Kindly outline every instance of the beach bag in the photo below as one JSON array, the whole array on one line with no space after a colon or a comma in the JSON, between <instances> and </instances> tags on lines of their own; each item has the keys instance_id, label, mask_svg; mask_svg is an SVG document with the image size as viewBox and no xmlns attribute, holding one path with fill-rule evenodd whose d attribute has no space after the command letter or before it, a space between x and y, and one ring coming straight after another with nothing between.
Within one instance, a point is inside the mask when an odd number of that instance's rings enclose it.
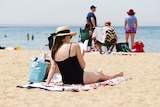
<instances>
[{"instance_id":1,"label":"beach bag","mask_svg":"<svg viewBox=\"0 0 160 107\"><path fill-rule=\"evenodd\" d=\"M128 42L123 42L125 43L118 43L116 44L116 48L117 52L130 52L130 50Z\"/></svg>"},{"instance_id":2,"label":"beach bag","mask_svg":"<svg viewBox=\"0 0 160 107\"><path fill-rule=\"evenodd\" d=\"M78 41L84 43L84 41L89 39L89 30L80 28L80 36L79 34L80 41Z\"/></svg>"},{"instance_id":3,"label":"beach bag","mask_svg":"<svg viewBox=\"0 0 160 107\"><path fill-rule=\"evenodd\" d=\"M31 82L40 82L44 81L44 80L46 73L46 69L48 65L49 61L49 60L44 59L46 58L40 57L35 57L37 56L33 57L30 59L30 65L28 77L28 81Z\"/></svg>"},{"instance_id":4,"label":"beach bag","mask_svg":"<svg viewBox=\"0 0 160 107\"><path fill-rule=\"evenodd\" d=\"M132 47L131 52L144 52L144 45L142 41L138 41L134 43Z\"/></svg>"}]
</instances>

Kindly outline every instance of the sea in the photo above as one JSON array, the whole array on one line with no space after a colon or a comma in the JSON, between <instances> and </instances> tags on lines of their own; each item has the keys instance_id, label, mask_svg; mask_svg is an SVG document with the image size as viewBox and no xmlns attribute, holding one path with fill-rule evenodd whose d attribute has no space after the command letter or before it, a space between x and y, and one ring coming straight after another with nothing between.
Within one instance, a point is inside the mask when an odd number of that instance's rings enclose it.
<instances>
[{"instance_id":1,"label":"sea","mask_svg":"<svg viewBox=\"0 0 160 107\"><path fill-rule=\"evenodd\" d=\"M35 25L37 26L29 25L23 25L25 26L19 25L2 25L4 26L0 26L0 46L8 48L9 47L20 47L21 50L49 50L49 47L47 46L48 42L48 37L53 33L56 31L57 26L45 25ZM159 53L160 51L160 26L139 26L135 37L135 42L138 41L142 41L144 45L144 51L150 53ZM124 42L125 38L124 34L124 30L123 26L113 26L118 37L118 43L120 43ZM79 40L79 34L80 28L84 28L84 26L69 26L71 31L73 31L77 32L77 35L73 37L71 41L74 42L78 42ZM27 38L27 33L29 33L29 38ZM129 45L130 43L130 38L129 40ZM116 51L115 48L114 51ZM103 26L98 26L101 27Z\"/></svg>"}]
</instances>

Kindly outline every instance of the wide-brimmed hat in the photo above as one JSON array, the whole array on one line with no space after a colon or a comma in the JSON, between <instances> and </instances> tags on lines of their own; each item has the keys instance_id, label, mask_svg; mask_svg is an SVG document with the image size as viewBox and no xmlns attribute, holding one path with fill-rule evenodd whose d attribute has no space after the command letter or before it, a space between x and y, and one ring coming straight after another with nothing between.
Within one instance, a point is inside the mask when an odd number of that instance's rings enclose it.
<instances>
[{"instance_id":1,"label":"wide-brimmed hat","mask_svg":"<svg viewBox=\"0 0 160 107\"><path fill-rule=\"evenodd\" d=\"M133 9L131 9L126 13L129 15L134 15L135 13Z\"/></svg>"},{"instance_id":2,"label":"wide-brimmed hat","mask_svg":"<svg viewBox=\"0 0 160 107\"><path fill-rule=\"evenodd\" d=\"M56 32L56 36L63 36L67 35L74 36L78 33L74 32L70 32L70 28L67 26L60 26L62 27L57 27Z\"/></svg>"}]
</instances>

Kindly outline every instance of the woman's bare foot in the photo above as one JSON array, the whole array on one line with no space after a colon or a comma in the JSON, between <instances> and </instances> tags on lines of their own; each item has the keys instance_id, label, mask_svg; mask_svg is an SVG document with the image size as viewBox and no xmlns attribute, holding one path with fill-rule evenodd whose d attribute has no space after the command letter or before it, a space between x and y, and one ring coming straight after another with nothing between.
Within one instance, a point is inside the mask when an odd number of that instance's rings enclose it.
<instances>
[{"instance_id":1,"label":"woman's bare foot","mask_svg":"<svg viewBox=\"0 0 160 107\"><path fill-rule=\"evenodd\" d=\"M116 74L116 77L122 77L123 76L123 72L119 72L121 73Z\"/></svg>"},{"instance_id":2,"label":"woman's bare foot","mask_svg":"<svg viewBox=\"0 0 160 107\"><path fill-rule=\"evenodd\" d=\"M123 72L119 72L121 73L118 73L112 76L111 79L118 77L122 77L123 76Z\"/></svg>"},{"instance_id":3,"label":"woman's bare foot","mask_svg":"<svg viewBox=\"0 0 160 107\"><path fill-rule=\"evenodd\" d=\"M102 68L99 68L97 72L103 73L102 72Z\"/></svg>"}]
</instances>

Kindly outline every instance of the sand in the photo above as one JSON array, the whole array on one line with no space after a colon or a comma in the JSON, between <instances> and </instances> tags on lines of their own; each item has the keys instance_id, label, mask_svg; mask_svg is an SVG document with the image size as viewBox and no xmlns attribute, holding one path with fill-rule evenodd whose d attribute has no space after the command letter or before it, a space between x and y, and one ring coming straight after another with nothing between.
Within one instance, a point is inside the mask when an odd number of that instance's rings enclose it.
<instances>
[{"instance_id":1,"label":"sand","mask_svg":"<svg viewBox=\"0 0 160 107\"><path fill-rule=\"evenodd\" d=\"M46 91L38 89L24 89L16 88L17 85L23 85L27 83L27 79L30 63L29 59L33 56L39 56L40 51L36 50L31 51L27 50L17 50L12 51L6 50L0 50L0 107L159 107L160 103L160 53L137 53L130 55L109 55L89 54L85 54L84 58L86 61L86 66L85 71L91 71L96 72L100 68L102 68L104 73L111 74L123 71L125 77L131 77L132 80L121 82L120 84L113 86L100 87L97 89L87 91L77 92L56 92ZM49 53L49 51L44 51Z\"/></svg>"}]
</instances>

